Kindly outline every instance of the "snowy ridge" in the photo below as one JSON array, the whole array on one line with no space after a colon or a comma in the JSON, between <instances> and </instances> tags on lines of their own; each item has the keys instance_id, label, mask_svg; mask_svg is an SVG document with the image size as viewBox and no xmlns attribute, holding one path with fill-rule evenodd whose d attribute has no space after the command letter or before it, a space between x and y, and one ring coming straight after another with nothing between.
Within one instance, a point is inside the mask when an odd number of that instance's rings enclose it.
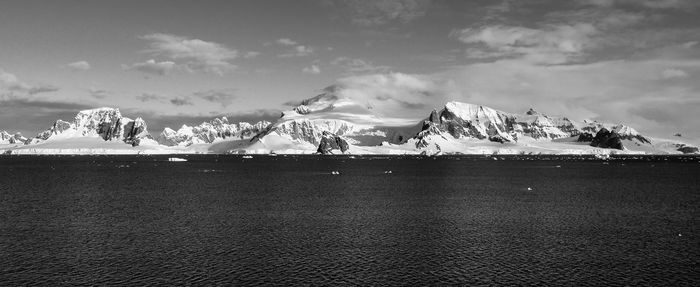
<instances>
[{"instance_id":1,"label":"snowy ridge","mask_svg":"<svg viewBox=\"0 0 700 287\"><path fill-rule=\"evenodd\" d=\"M183 125L176 131L170 128L165 128L157 138L157 142L162 145L169 146L189 146L195 144L208 144L227 139L248 139L267 129L271 122L261 121L255 124L251 124L246 122L242 122L235 124L230 124L226 117L216 118L209 122L205 122L197 126L191 126Z\"/></svg>"},{"instance_id":2,"label":"snowy ridge","mask_svg":"<svg viewBox=\"0 0 700 287\"><path fill-rule=\"evenodd\" d=\"M106 141L116 140L133 145L138 145L144 140L150 140L151 138L147 130L147 126L144 120L140 118L133 120L122 116L119 109L103 107L94 109L79 111L73 122L68 122L58 119L51 127L30 140L29 144L36 144L45 141L58 140L79 137L98 137Z\"/></svg>"},{"instance_id":3,"label":"snowy ridge","mask_svg":"<svg viewBox=\"0 0 700 287\"><path fill-rule=\"evenodd\" d=\"M150 153L226 153L289 154L332 153L355 154L635 154L665 154L698 153L697 143L679 137L672 139L661 139L646 137L633 128L622 124L611 124L592 121L575 122L565 117L544 115L531 109L525 114L508 113L485 106L458 102L448 102L439 110L433 110L423 120L386 117L371 107L333 93L326 93L303 101L274 122L261 121L257 123L230 123L225 116L194 126L182 125L177 131L166 127L154 141L147 130L147 123L141 117L133 120L122 116L118 109L104 108L80 111L72 122L58 120L48 129L28 141L20 135L0 131L0 153L11 154L127 154Z\"/></svg>"}]
</instances>

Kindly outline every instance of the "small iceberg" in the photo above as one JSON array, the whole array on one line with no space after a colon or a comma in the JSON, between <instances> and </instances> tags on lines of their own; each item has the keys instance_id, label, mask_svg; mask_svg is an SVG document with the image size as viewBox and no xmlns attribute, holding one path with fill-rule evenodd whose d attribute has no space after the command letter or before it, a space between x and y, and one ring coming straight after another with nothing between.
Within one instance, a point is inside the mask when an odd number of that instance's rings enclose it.
<instances>
[{"instance_id":1,"label":"small iceberg","mask_svg":"<svg viewBox=\"0 0 700 287\"><path fill-rule=\"evenodd\" d=\"M254 156L247 155L245 156L244 156L241 158L248 159L252 159L253 157Z\"/></svg>"},{"instance_id":2,"label":"small iceberg","mask_svg":"<svg viewBox=\"0 0 700 287\"><path fill-rule=\"evenodd\" d=\"M188 159L173 157L169 158L168 157L168 161L173 162L186 162L187 160Z\"/></svg>"},{"instance_id":3,"label":"small iceberg","mask_svg":"<svg viewBox=\"0 0 700 287\"><path fill-rule=\"evenodd\" d=\"M388 171L384 171L384 174L392 174L392 171L390 170L386 170Z\"/></svg>"},{"instance_id":4,"label":"small iceberg","mask_svg":"<svg viewBox=\"0 0 700 287\"><path fill-rule=\"evenodd\" d=\"M338 171L332 171L331 174L335 175L339 175L341 173Z\"/></svg>"}]
</instances>

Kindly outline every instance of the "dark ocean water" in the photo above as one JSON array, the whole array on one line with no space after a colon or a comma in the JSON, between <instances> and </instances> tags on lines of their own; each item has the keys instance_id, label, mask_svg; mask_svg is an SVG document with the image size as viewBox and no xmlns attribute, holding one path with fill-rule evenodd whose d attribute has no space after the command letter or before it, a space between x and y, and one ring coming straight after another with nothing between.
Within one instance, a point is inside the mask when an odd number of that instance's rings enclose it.
<instances>
[{"instance_id":1,"label":"dark ocean water","mask_svg":"<svg viewBox=\"0 0 700 287\"><path fill-rule=\"evenodd\" d=\"M518 157L453 157L431 158L409 157L376 157L260 156L251 158L212 156L187 156L189 162L167 162L167 156L0 156L0 280L3 286L38 285L378 285L651 285L700 286L700 163L698 158L630 158L606 161L559 157L528 158Z\"/></svg>"}]
</instances>

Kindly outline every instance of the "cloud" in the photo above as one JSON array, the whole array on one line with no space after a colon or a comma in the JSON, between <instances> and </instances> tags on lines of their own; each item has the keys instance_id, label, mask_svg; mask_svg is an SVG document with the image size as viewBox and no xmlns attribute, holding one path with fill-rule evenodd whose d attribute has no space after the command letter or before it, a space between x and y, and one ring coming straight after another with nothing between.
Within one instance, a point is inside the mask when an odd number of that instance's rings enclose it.
<instances>
[{"instance_id":1,"label":"cloud","mask_svg":"<svg viewBox=\"0 0 700 287\"><path fill-rule=\"evenodd\" d=\"M689 75L684 71L680 69L673 68L669 68L662 71L662 77L666 79L679 78L687 78Z\"/></svg>"},{"instance_id":2,"label":"cloud","mask_svg":"<svg viewBox=\"0 0 700 287\"><path fill-rule=\"evenodd\" d=\"M347 112L358 113L363 112L382 117L411 119L417 122L428 115L432 109L444 103L449 99L454 97L451 93L455 90L451 81L428 75L415 75L399 73L391 73L387 74L380 74L356 76L352 76L340 79L336 85L324 89L324 98L333 97L336 103L346 102L348 98L353 105L339 105L334 108L335 111L346 112L342 109L353 109ZM357 105L362 105L361 110L357 111Z\"/></svg>"},{"instance_id":3,"label":"cloud","mask_svg":"<svg viewBox=\"0 0 700 287\"><path fill-rule=\"evenodd\" d=\"M243 56L243 58L247 59L254 58L260 55L261 55L261 53L256 51L247 51Z\"/></svg>"},{"instance_id":4,"label":"cloud","mask_svg":"<svg viewBox=\"0 0 700 287\"><path fill-rule=\"evenodd\" d=\"M230 62L239 57L239 51L229 48L222 44L198 39L192 39L180 36L169 34L157 33L142 36L139 38L149 41L150 49L146 51L153 55L164 57L171 61L183 66L186 70L193 72L203 72L221 75L233 70L236 66Z\"/></svg>"},{"instance_id":5,"label":"cloud","mask_svg":"<svg viewBox=\"0 0 700 287\"><path fill-rule=\"evenodd\" d=\"M358 0L349 0L337 3L337 5L343 5L351 12L350 16L354 24L362 26L373 26L384 25L392 22L407 23L424 16L428 7L430 6L431 0L376 0L372 1Z\"/></svg>"},{"instance_id":6,"label":"cloud","mask_svg":"<svg viewBox=\"0 0 700 287\"><path fill-rule=\"evenodd\" d=\"M321 72L321 71L320 67L316 64L312 64L312 65L305 67L302 70L303 73L308 74L320 74Z\"/></svg>"},{"instance_id":7,"label":"cloud","mask_svg":"<svg viewBox=\"0 0 700 287\"><path fill-rule=\"evenodd\" d=\"M308 56L314 53L316 49L315 48L303 45L297 45L290 50L282 54L278 55L279 57L284 58L297 57L301 57Z\"/></svg>"},{"instance_id":8,"label":"cloud","mask_svg":"<svg viewBox=\"0 0 700 287\"><path fill-rule=\"evenodd\" d=\"M106 90L102 89L90 88L88 91L89 95L94 98L101 99L103 99L110 95L110 92Z\"/></svg>"},{"instance_id":9,"label":"cloud","mask_svg":"<svg viewBox=\"0 0 700 287\"><path fill-rule=\"evenodd\" d=\"M123 65L122 68L126 70L134 70L149 74L164 76L169 74L169 73L177 68L176 62L168 61L158 62L154 59L150 59L145 62L139 63L135 63L131 65Z\"/></svg>"},{"instance_id":10,"label":"cloud","mask_svg":"<svg viewBox=\"0 0 700 287\"><path fill-rule=\"evenodd\" d=\"M287 46L293 46L298 44L299 43L288 38L281 38L275 41L275 42L280 45Z\"/></svg>"},{"instance_id":11,"label":"cloud","mask_svg":"<svg viewBox=\"0 0 700 287\"><path fill-rule=\"evenodd\" d=\"M157 101L164 99L164 97L160 95L152 93L144 93L135 97L137 99L142 102Z\"/></svg>"},{"instance_id":12,"label":"cloud","mask_svg":"<svg viewBox=\"0 0 700 287\"><path fill-rule=\"evenodd\" d=\"M177 98L170 99L170 101L173 105L177 106L194 105L194 104L191 100L191 99L184 97L175 97Z\"/></svg>"},{"instance_id":13,"label":"cloud","mask_svg":"<svg viewBox=\"0 0 700 287\"><path fill-rule=\"evenodd\" d=\"M452 32L450 36L455 38L464 43L473 45L467 51L467 56L471 58L523 58L531 62L541 64L559 64L580 61L586 49L596 45L591 37L599 33L597 28L590 24L583 23L572 25L548 25L540 29L536 29L518 26L507 26L501 25L483 26L479 28L468 28Z\"/></svg>"},{"instance_id":14,"label":"cloud","mask_svg":"<svg viewBox=\"0 0 700 287\"><path fill-rule=\"evenodd\" d=\"M58 87L51 85L43 84L35 85L31 85L22 81L16 76L13 74L0 69L0 100L3 100L23 95L33 95L41 93L45 93L58 91L60 89Z\"/></svg>"},{"instance_id":15,"label":"cloud","mask_svg":"<svg viewBox=\"0 0 700 287\"><path fill-rule=\"evenodd\" d=\"M201 91L193 93L193 96L207 101L220 104L225 107L230 105L237 98L235 89L211 89L213 90Z\"/></svg>"},{"instance_id":16,"label":"cloud","mask_svg":"<svg viewBox=\"0 0 700 287\"><path fill-rule=\"evenodd\" d=\"M699 6L696 0L579 0L580 3L590 5L605 7L612 7L616 6L633 5L653 9L683 9L696 8Z\"/></svg>"},{"instance_id":17,"label":"cloud","mask_svg":"<svg viewBox=\"0 0 700 287\"><path fill-rule=\"evenodd\" d=\"M74 71L86 71L91 69L91 65L86 61L79 61L71 63L70 63L65 66Z\"/></svg>"},{"instance_id":18,"label":"cloud","mask_svg":"<svg viewBox=\"0 0 700 287\"><path fill-rule=\"evenodd\" d=\"M42 85L40 86L33 86L28 89L27 92L30 95L36 95L34 94L53 92L60 90L58 87L51 85Z\"/></svg>"},{"instance_id":19,"label":"cloud","mask_svg":"<svg viewBox=\"0 0 700 287\"><path fill-rule=\"evenodd\" d=\"M93 108L93 106L87 105L81 103L63 102L58 102L42 100L32 100L24 98L16 98L3 101L0 105L0 130L7 130L18 131L27 136L33 136L50 127L57 119L72 120L78 111Z\"/></svg>"},{"instance_id":20,"label":"cloud","mask_svg":"<svg viewBox=\"0 0 700 287\"><path fill-rule=\"evenodd\" d=\"M391 70L391 67L387 66L376 65L372 62L361 59L344 57L339 57L330 62L332 64L341 67L346 73L351 74L366 74L381 73L385 73Z\"/></svg>"}]
</instances>

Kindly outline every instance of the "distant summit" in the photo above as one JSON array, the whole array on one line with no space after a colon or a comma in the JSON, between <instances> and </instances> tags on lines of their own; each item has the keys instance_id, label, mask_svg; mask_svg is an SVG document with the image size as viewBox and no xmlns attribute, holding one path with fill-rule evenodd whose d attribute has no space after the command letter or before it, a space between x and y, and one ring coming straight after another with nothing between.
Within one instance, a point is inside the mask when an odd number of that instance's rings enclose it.
<instances>
[{"instance_id":1,"label":"distant summit","mask_svg":"<svg viewBox=\"0 0 700 287\"><path fill-rule=\"evenodd\" d=\"M337 154L489 154L496 153L519 154L601 154L618 153L647 154L698 153L697 143L681 142L677 136L675 140L657 139L643 135L633 128L622 124L610 124L593 121L576 122L566 117L542 114L531 108L524 114L509 113L481 105L458 102L448 102L439 110L426 111L422 121L384 116L381 110L374 109L372 105L341 96L337 87L326 89L322 94L302 101L274 122L261 121L253 124L245 122L232 123L224 116L195 126L183 125L177 130L166 128L155 138L147 131L147 124L140 116L133 120L121 115L119 109L106 107L80 111L72 121L57 120L47 129L30 140L19 134L0 132L0 153L250 153L298 154L303 153Z\"/></svg>"}]
</instances>

